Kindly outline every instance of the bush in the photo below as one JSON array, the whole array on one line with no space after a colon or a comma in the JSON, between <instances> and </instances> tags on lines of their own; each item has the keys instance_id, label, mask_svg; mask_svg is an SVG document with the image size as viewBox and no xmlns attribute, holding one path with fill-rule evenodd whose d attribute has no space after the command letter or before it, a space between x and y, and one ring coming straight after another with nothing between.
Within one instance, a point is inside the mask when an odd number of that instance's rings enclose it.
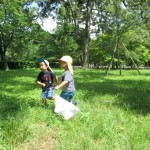
<instances>
[{"instance_id":1,"label":"bush","mask_svg":"<svg viewBox=\"0 0 150 150\"><path fill-rule=\"evenodd\" d=\"M20 69L29 68L33 68L37 67L35 61L16 61L14 62L7 62L8 64L9 69ZM2 68L2 62L0 62L0 68Z\"/></svg>"},{"instance_id":2,"label":"bush","mask_svg":"<svg viewBox=\"0 0 150 150\"><path fill-rule=\"evenodd\" d=\"M33 68L37 68L38 67L36 61L15 61L13 62L7 62L8 64L9 69L18 69ZM59 62L50 62L50 66L53 68L57 68L61 66L60 65ZM0 68L4 68L2 66L2 62L0 62Z\"/></svg>"}]
</instances>

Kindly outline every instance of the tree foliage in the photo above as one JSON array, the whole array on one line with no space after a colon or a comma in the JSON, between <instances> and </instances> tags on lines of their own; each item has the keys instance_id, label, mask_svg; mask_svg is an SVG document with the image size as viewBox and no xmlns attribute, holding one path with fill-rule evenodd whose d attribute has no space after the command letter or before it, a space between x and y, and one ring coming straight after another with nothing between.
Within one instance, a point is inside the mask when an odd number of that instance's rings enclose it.
<instances>
[{"instance_id":1,"label":"tree foliage","mask_svg":"<svg viewBox=\"0 0 150 150\"><path fill-rule=\"evenodd\" d=\"M11 53L9 54L15 55L15 49L21 49L17 53L19 52L21 55L24 46L25 47L26 47L26 43L30 41L29 40L30 38L28 36L30 33L32 29L31 26L33 20L33 16L30 13L26 8L25 6L26 2L25 1L13 0L15 1L7 0L8 1L3 0L0 4L1 9L0 14L0 18L1 22L0 23L0 52L1 60L3 63L3 67L4 69L8 69L7 63L6 52Z\"/></svg>"},{"instance_id":2,"label":"tree foliage","mask_svg":"<svg viewBox=\"0 0 150 150\"><path fill-rule=\"evenodd\" d=\"M43 57L52 60L66 54L73 56L75 60L75 62L82 63L83 67L87 68L89 63L108 65L112 60L112 64L123 65L124 63L131 64L131 56L135 62L140 65L149 62L150 37L149 28L149 0L144 1L140 0L136 1L132 0L58 0L44 1L46 0L21 0L23 1L15 0L4 0L0 2L0 44L0 52L1 60L5 69L7 69L7 60L33 60L39 57ZM39 24L37 24L36 19L43 19L50 16L57 22L57 30L51 34L42 30ZM34 1L39 6L37 7L32 6ZM90 35L95 35L93 40Z\"/></svg>"}]
</instances>

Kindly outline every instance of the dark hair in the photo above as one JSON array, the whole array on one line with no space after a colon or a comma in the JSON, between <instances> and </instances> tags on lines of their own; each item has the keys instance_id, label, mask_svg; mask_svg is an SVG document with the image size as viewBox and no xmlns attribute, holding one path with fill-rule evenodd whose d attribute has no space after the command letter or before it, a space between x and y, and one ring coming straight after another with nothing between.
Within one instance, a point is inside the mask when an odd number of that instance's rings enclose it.
<instances>
[{"instance_id":1,"label":"dark hair","mask_svg":"<svg viewBox=\"0 0 150 150\"><path fill-rule=\"evenodd\" d=\"M43 58L38 58L37 61L37 65L39 68L39 63L43 62L47 65L46 66L48 65L46 64Z\"/></svg>"}]
</instances>

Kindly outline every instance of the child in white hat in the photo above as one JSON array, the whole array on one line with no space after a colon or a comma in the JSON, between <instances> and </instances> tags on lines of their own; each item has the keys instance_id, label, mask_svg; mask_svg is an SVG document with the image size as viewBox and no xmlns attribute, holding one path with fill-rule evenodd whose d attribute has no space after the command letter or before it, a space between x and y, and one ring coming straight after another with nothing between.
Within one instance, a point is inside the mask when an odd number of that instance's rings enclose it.
<instances>
[{"instance_id":1,"label":"child in white hat","mask_svg":"<svg viewBox=\"0 0 150 150\"><path fill-rule=\"evenodd\" d=\"M64 56L60 59L57 60L61 63L61 65L64 69L64 71L61 78L61 83L54 88L57 90L61 88L62 88L62 93L61 91L60 97L61 97L69 102L73 103L74 105L78 104L76 102L71 100L74 96L76 90L75 88L73 74L72 62L72 58L69 56Z\"/></svg>"},{"instance_id":2,"label":"child in white hat","mask_svg":"<svg viewBox=\"0 0 150 150\"><path fill-rule=\"evenodd\" d=\"M38 74L37 79L37 84L41 86L42 88L41 96L42 100L43 103L46 104L47 104L46 99L53 99L54 89L54 83L55 81L57 85L58 81L58 80L56 76L53 72L53 71L49 65L49 62L46 60L42 58L39 58L37 64L38 62L39 69L42 71Z\"/></svg>"}]
</instances>

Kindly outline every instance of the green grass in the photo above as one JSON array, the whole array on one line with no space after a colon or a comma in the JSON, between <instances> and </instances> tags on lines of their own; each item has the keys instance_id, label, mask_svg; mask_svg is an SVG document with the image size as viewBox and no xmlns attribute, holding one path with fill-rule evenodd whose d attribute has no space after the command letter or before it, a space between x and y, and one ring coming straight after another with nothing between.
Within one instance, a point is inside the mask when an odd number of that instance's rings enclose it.
<instances>
[{"instance_id":1,"label":"green grass","mask_svg":"<svg viewBox=\"0 0 150 150\"><path fill-rule=\"evenodd\" d=\"M54 102L50 101L47 107L41 106L40 96L41 88L35 84L36 77L39 71L38 69L28 69L24 70L13 70L5 72L0 70L0 150L69 150L148 150L150 147L150 70L141 70L141 74L140 76L136 70L123 70L123 75L119 77L119 71L110 71L110 76L105 76L105 70L95 70L89 69L87 70L75 69L75 80L77 92L75 98L78 102L78 107L80 108L80 112L68 121L65 120L60 116L54 113ZM60 76L63 70L58 69L54 69L56 74ZM55 93L59 94L60 90Z\"/></svg>"}]
</instances>

